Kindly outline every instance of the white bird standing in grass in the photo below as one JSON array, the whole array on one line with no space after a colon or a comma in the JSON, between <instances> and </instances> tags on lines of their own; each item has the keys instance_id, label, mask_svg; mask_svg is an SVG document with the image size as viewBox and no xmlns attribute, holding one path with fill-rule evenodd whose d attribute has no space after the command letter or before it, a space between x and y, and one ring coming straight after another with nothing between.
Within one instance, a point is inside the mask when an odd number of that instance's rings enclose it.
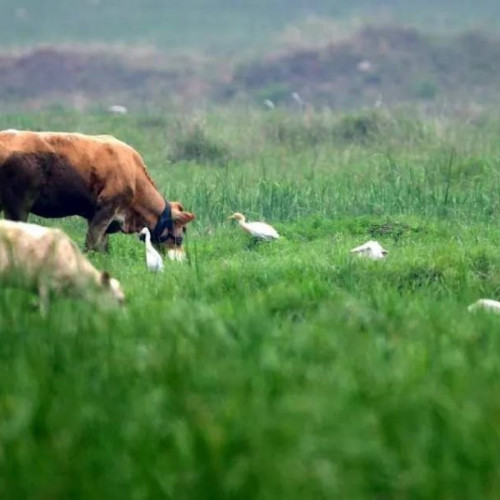
<instances>
[{"instance_id":1,"label":"white bird standing in grass","mask_svg":"<svg viewBox=\"0 0 500 500\"><path fill-rule=\"evenodd\" d=\"M304 110L306 106L306 102L302 99L298 92L293 92L291 95L292 98L295 103L297 104L298 108L302 111Z\"/></svg>"},{"instance_id":2,"label":"white bird standing in grass","mask_svg":"<svg viewBox=\"0 0 500 500\"><path fill-rule=\"evenodd\" d=\"M468 311L473 312L477 311L481 309L499 314L500 314L500 302L490 299L479 299L474 303L468 306Z\"/></svg>"},{"instance_id":3,"label":"white bird standing in grass","mask_svg":"<svg viewBox=\"0 0 500 500\"><path fill-rule=\"evenodd\" d=\"M266 108L270 109L271 110L275 109L275 105L274 102L269 99L265 99L263 102Z\"/></svg>"},{"instance_id":4,"label":"white bird standing in grass","mask_svg":"<svg viewBox=\"0 0 500 500\"><path fill-rule=\"evenodd\" d=\"M356 253L362 256L367 257L373 259L381 259L385 258L388 253L388 251L383 248L377 241L371 240L364 244L355 248L351 250L351 253Z\"/></svg>"},{"instance_id":5,"label":"white bird standing in grass","mask_svg":"<svg viewBox=\"0 0 500 500\"><path fill-rule=\"evenodd\" d=\"M140 231L139 236L140 240L145 242L146 256L146 264L148 269L153 272L163 272L164 267L163 260L161 256L151 243L151 237L149 229L145 227Z\"/></svg>"},{"instance_id":6,"label":"white bird standing in grass","mask_svg":"<svg viewBox=\"0 0 500 500\"><path fill-rule=\"evenodd\" d=\"M242 229L250 234L255 238L264 240L269 241L276 239L280 237L277 231L271 226L266 223L262 222L246 222L246 218L243 214L236 212L228 218L237 220L239 224Z\"/></svg>"},{"instance_id":7,"label":"white bird standing in grass","mask_svg":"<svg viewBox=\"0 0 500 500\"><path fill-rule=\"evenodd\" d=\"M107 111L112 114L119 115L124 115L128 113L128 110L125 106L121 105L112 105L107 108Z\"/></svg>"}]
</instances>

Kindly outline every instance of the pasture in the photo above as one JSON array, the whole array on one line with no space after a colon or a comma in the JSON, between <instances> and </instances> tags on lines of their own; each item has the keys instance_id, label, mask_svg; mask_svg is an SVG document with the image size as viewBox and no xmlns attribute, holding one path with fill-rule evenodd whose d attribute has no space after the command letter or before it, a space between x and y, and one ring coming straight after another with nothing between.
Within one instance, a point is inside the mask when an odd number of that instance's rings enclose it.
<instances>
[{"instance_id":1,"label":"pasture","mask_svg":"<svg viewBox=\"0 0 500 500\"><path fill-rule=\"evenodd\" d=\"M0 117L0 128L110 133L131 144L142 154L153 178L169 199L180 201L198 216L187 232L188 263L166 262L164 275L146 273L143 246L135 236L112 235L109 255L91 254L92 263L121 280L128 300L125 310L102 310L68 299L53 299L48 316L42 318L32 304L33 296L18 290L0 288L0 499L250 499L374 499L497 498L500 480L500 316L468 312L466 307L480 297L500 298L500 120L487 114L473 120L400 111L338 116L331 112L297 114L225 107L196 116L113 116L59 112ZM283 238L255 246L228 216L236 211L274 225ZM391 253L384 261L368 261L349 254L349 249L375 238ZM80 219L44 221L29 219L64 228L82 248L86 226Z\"/></svg>"}]
</instances>

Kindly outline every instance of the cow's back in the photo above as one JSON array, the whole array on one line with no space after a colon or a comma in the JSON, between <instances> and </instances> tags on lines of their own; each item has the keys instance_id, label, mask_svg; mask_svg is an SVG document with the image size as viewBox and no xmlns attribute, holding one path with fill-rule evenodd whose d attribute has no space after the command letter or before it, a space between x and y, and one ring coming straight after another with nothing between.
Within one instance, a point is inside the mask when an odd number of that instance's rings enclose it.
<instances>
[{"instance_id":1,"label":"cow's back","mask_svg":"<svg viewBox=\"0 0 500 500\"><path fill-rule=\"evenodd\" d=\"M107 178L115 176L118 171L121 177L129 178L135 176L136 163L138 154L133 148L113 137L105 135L97 136L92 136L76 133L19 131L7 130L0 133L0 166L11 154L54 155L63 159L65 163L71 165L82 177L90 182L92 175Z\"/></svg>"},{"instance_id":2,"label":"cow's back","mask_svg":"<svg viewBox=\"0 0 500 500\"><path fill-rule=\"evenodd\" d=\"M23 189L28 201L31 212L44 217L60 217L72 215L80 215L88 219L92 218L98 200L129 200L134 197L137 174L142 164L141 158L134 149L111 136L89 136L76 133L15 131L0 132L0 197L14 199L21 198Z\"/></svg>"},{"instance_id":3,"label":"cow's back","mask_svg":"<svg viewBox=\"0 0 500 500\"><path fill-rule=\"evenodd\" d=\"M11 129L0 132L0 167L11 154L15 152L30 152L45 153L52 152L51 146L42 139L36 132L24 131L19 131Z\"/></svg>"}]
</instances>

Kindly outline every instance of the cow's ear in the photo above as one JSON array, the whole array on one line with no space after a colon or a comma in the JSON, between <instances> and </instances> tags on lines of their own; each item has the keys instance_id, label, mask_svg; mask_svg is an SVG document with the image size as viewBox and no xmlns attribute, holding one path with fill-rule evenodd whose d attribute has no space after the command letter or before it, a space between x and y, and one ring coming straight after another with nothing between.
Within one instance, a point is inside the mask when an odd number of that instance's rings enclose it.
<instances>
[{"instance_id":1,"label":"cow's ear","mask_svg":"<svg viewBox=\"0 0 500 500\"><path fill-rule=\"evenodd\" d=\"M192 221L196 219L196 216L192 213L183 211L181 205L177 202L171 202L172 209L171 207L172 213L172 219L182 225L185 225Z\"/></svg>"},{"instance_id":2,"label":"cow's ear","mask_svg":"<svg viewBox=\"0 0 500 500\"><path fill-rule=\"evenodd\" d=\"M178 218L175 220L178 222L182 225L185 225L192 221L196 219L196 218L195 214L188 212L180 212Z\"/></svg>"},{"instance_id":3,"label":"cow's ear","mask_svg":"<svg viewBox=\"0 0 500 500\"><path fill-rule=\"evenodd\" d=\"M110 285L111 278L110 274L106 271L105 271L101 273L101 282L104 286L109 287Z\"/></svg>"}]
</instances>

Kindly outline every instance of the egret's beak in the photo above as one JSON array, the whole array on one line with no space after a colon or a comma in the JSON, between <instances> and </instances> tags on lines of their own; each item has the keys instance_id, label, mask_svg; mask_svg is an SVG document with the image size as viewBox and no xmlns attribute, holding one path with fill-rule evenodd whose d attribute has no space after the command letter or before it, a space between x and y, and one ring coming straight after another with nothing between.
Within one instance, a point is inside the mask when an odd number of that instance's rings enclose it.
<instances>
[{"instance_id":1,"label":"egret's beak","mask_svg":"<svg viewBox=\"0 0 500 500\"><path fill-rule=\"evenodd\" d=\"M234 215L232 215L227 218L229 219L234 219Z\"/></svg>"}]
</instances>

